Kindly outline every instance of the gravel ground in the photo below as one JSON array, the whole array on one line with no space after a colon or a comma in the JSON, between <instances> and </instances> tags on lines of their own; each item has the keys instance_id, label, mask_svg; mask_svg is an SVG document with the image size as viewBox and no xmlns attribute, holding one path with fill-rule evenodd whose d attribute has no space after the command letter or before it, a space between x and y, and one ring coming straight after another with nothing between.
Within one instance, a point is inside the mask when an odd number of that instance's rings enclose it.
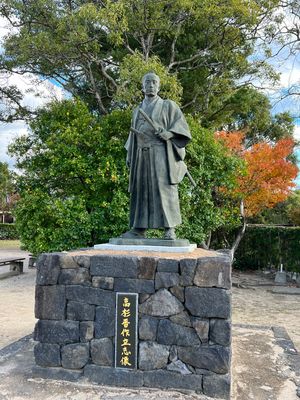
<instances>
[{"instance_id":1,"label":"gravel ground","mask_svg":"<svg viewBox=\"0 0 300 400\"><path fill-rule=\"evenodd\" d=\"M5 251L7 250L0 249L0 258L19 257L27 257L24 267L24 274L0 280L0 348L1 348L11 343L32 332L35 323L34 312L34 302L35 280L36 271L33 269L28 269L28 252L13 250ZM3 267L0 267L1 274L9 270L9 267Z\"/></svg>"},{"instance_id":2,"label":"gravel ground","mask_svg":"<svg viewBox=\"0 0 300 400\"><path fill-rule=\"evenodd\" d=\"M274 288L270 285L274 282L271 277L256 273L240 273L234 270L233 277L233 281L241 282L247 289L233 287L233 313L232 318L234 323L251 324L273 326L284 326L299 352L300 352L300 295L289 295L273 293L270 291Z\"/></svg>"}]
</instances>

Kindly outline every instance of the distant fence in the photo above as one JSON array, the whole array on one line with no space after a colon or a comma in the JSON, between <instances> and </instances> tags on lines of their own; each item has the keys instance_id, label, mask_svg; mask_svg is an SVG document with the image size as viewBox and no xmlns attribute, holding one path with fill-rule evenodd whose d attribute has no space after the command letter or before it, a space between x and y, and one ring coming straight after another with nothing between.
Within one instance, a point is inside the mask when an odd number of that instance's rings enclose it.
<instances>
[{"instance_id":1,"label":"distant fence","mask_svg":"<svg viewBox=\"0 0 300 400\"><path fill-rule=\"evenodd\" d=\"M234 266L241 269L256 269L270 267L272 266L277 267L282 263L285 270L300 272L300 227L265 225L249 225L235 255L235 259Z\"/></svg>"},{"instance_id":2,"label":"distant fence","mask_svg":"<svg viewBox=\"0 0 300 400\"><path fill-rule=\"evenodd\" d=\"M18 239L18 234L16 229L15 224L0 223L0 240L13 240Z\"/></svg>"}]
</instances>

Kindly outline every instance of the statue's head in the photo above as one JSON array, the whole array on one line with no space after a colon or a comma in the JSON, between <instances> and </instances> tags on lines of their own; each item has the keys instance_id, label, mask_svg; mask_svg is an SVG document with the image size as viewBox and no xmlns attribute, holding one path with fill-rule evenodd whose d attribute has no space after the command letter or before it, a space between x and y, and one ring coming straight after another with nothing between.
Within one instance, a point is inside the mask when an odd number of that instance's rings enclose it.
<instances>
[{"instance_id":1,"label":"statue's head","mask_svg":"<svg viewBox=\"0 0 300 400\"><path fill-rule=\"evenodd\" d=\"M148 72L143 76L142 81L142 89L145 95L151 97L155 97L158 93L160 89L160 79L158 75L157 75L153 72Z\"/></svg>"}]
</instances>

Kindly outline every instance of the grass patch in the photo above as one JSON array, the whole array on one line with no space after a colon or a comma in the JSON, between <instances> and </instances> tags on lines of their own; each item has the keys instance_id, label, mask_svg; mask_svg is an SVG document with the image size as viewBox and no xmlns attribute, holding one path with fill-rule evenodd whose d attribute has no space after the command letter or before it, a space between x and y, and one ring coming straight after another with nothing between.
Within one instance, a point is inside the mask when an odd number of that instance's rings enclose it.
<instances>
[{"instance_id":1,"label":"grass patch","mask_svg":"<svg viewBox=\"0 0 300 400\"><path fill-rule=\"evenodd\" d=\"M0 249L6 249L10 250L14 249L16 250L20 250L20 241L18 240L0 240Z\"/></svg>"}]
</instances>

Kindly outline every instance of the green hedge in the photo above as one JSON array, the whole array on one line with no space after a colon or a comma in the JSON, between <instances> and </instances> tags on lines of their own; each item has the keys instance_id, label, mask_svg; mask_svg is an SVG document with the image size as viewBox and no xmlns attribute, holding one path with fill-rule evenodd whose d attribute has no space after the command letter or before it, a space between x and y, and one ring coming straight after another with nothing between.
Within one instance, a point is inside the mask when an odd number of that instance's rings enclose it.
<instances>
[{"instance_id":1,"label":"green hedge","mask_svg":"<svg viewBox=\"0 0 300 400\"><path fill-rule=\"evenodd\" d=\"M15 225L16 224L9 224L3 223L5 224L0 223L0 240L14 240L19 238Z\"/></svg>"},{"instance_id":2,"label":"green hedge","mask_svg":"<svg viewBox=\"0 0 300 400\"><path fill-rule=\"evenodd\" d=\"M241 269L253 269L264 268L273 266L278 267L282 263L285 270L300 272L300 227L270 226L248 226L244 236L236 252L234 266Z\"/></svg>"}]
</instances>

